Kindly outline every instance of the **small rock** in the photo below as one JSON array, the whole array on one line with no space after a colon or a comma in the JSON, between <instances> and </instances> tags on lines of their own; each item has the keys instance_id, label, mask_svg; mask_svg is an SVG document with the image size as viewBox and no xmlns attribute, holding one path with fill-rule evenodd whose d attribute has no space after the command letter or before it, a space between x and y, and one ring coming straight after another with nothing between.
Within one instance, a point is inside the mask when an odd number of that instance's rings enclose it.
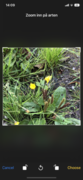
<instances>
[{"instance_id":1,"label":"small rock","mask_svg":"<svg viewBox=\"0 0 83 180\"><path fill-rule=\"evenodd\" d=\"M75 70L75 67L71 68L74 70Z\"/></svg>"},{"instance_id":2,"label":"small rock","mask_svg":"<svg viewBox=\"0 0 83 180\"><path fill-rule=\"evenodd\" d=\"M73 91L75 88L73 85L72 87Z\"/></svg>"}]
</instances>

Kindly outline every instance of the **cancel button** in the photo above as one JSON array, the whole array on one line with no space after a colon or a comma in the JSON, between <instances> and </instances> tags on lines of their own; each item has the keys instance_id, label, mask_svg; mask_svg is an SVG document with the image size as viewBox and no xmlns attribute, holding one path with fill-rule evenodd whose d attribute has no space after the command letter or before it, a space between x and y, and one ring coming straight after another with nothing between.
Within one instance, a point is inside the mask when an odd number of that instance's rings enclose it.
<instances>
[{"instance_id":1,"label":"cancel button","mask_svg":"<svg viewBox=\"0 0 83 180\"><path fill-rule=\"evenodd\" d=\"M80 170L81 168L82 167L74 166L67 166L67 169L70 170Z\"/></svg>"},{"instance_id":2,"label":"cancel button","mask_svg":"<svg viewBox=\"0 0 83 180\"><path fill-rule=\"evenodd\" d=\"M9 169L10 170L14 169L14 165L13 167L10 167L2 166L2 169L5 170Z\"/></svg>"}]
</instances>

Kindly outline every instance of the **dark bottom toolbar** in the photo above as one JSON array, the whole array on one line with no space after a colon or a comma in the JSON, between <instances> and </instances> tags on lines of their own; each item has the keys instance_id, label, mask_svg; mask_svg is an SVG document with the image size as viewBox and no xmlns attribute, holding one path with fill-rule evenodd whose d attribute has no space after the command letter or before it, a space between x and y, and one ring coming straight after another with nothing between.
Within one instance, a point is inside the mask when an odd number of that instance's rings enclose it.
<instances>
[{"instance_id":1,"label":"dark bottom toolbar","mask_svg":"<svg viewBox=\"0 0 83 180\"><path fill-rule=\"evenodd\" d=\"M1 165L2 175L3 178L1 179L4 180L8 178L8 180L12 179L13 177L15 180L19 179L26 180L41 180L39 179L44 180L50 180L55 179L53 180L64 179L70 179L72 180L74 176L75 180L79 178L80 179L82 172L82 164L78 163L77 164L71 163L56 163L58 162L52 163L30 163L26 162L24 163L4 163Z\"/></svg>"}]
</instances>

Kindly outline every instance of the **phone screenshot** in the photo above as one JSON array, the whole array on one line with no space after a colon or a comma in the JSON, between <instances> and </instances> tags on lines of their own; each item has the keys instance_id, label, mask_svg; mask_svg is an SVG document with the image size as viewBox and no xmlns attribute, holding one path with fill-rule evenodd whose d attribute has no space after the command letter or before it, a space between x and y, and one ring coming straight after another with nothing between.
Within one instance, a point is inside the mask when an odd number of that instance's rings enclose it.
<instances>
[{"instance_id":1,"label":"phone screenshot","mask_svg":"<svg viewBox=\"0 0 83 180\"><path fill-rule=\"evenodd\" d=\"M4 0L2 4L2 10L3 8L2 17L3 21L2 28L3 29L1 41L1 110L0 141L1 151L0 164L1 180L9 179L36 180L50 180L54 179L56 180L67 179L76 180L81 179L82 175L83 159L82 151L83 153L82 138L83 134L82 121L82 48L81 25L81 2L66 2L53 0L51 1L29 1L25 0L20 2L14 1L6 1Z\"/></svg>"}]
</instances>

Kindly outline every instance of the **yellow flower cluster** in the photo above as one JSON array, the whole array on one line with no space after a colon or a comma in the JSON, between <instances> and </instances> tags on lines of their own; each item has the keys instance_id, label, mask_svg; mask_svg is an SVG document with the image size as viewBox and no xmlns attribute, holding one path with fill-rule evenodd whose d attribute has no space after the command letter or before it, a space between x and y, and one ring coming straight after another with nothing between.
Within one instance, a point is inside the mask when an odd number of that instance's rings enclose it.
<instances>
[{"instance_id":1,"label":"yellow flower cluster","mask_svg":"<svg viewBox=\"0 0 83 180\"><path fill-rule=\"evenodd\" d=\"M30 87L31 89L35 89L36 87L36 85L31 83L30 82Z\"/></svg>"},{"instance_id":2,"label":"yellow flower cluster","mask_svg":"<svg viewBox=\"0 0 83 180\"><path fill-rule=\"evenodd\" d=\"M45 79L46 82L48 83L52 78L52 76L47 76Z\"/></svg>"},{"instance_id":3,"label":"yellow flower cluster","mask_svg":"<svg viewBox=\"0 0 83 180\"><path fill-rule=\"evenodd\" d=\"M15 122L14 125L19 125L19 122Z\"/></svg>"}]
</instances>

